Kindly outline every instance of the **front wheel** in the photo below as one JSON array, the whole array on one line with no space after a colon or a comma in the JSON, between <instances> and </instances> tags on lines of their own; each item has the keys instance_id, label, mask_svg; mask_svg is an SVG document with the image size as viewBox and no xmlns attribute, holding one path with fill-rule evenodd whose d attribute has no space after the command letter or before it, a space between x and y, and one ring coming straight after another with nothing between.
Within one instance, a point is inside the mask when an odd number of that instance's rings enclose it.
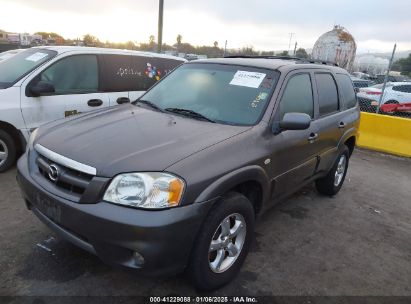
<instances>
[{"instance_id":1,"label":"front wheel","mask_svg":"<svg viewBox=\"0 0 411 304\"><path fill-rule=\"evenodd\" d=\"M247 255L254 231L254 210L250 201L244 195L234 192L230 192L220 203L211 210L207 217L197 238L191 257L188 272L196 288L200 290L213 290L222 287L233 279L240 269Z\"/></svg>"},{"instance_id":2,"label":"front wheel","mask_svg":"<svg viewBox=\"0 0 411 304\"><path fill-rule=\"evenodd\" d=\"M16 148L13 139L9 134L2 130L0 130L0 173L5 171L10 168L13 164L16 158Z\"/></svg>"},{"instance_id":3,"label":"front wheel","mask_svg":"<svg viewBox=\"0 0 411 304\"><path fill-rule=\"evenodd\" d=\"M349 159L349 149L345 145L343 150L339 155L335 163L327 175L323 178L316 180L316 187L319 192L326 195L334 195L338 193L342 186L346 176L348 167Z\"/></svg>"}]
</instances>

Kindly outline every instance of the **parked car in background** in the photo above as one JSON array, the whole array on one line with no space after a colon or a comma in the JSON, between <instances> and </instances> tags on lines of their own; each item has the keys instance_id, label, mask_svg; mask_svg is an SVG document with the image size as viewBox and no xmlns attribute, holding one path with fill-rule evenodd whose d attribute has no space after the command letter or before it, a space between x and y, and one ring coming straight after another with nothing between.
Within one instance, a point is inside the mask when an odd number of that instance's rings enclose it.
<instances>
[{"instance_id":1,"label":"parked car in background","mask_svg":"<svg viewBox=\"0 0 411 304\"><path fill-rule=\"evenodd\" d=\"M10 58L19 53L25 50L26 49L13 49L15 50L11 50L3 52L0 53L0 62Z\"/></svg>"},{"instance_id":2,"label":"parked car in background","mask_svg":"<svg viewBox=\"0 0 411 304\"><path fill-rule=\"evenodd\" d=\"M409 103L411 100L411 82L387 82L384 94L382 98L381 105L388 104L396 104ZM360 88L357 94L361 108L375 109L376 108L369 108L378 106L379 101L382 94L382 90L383 84L378 84L373 86L365 88Z\"/></svg>"},{"instance_id":3,"label":"parked car in background","mask_svg":"<svg viewBox=\"0 0 411 304\"><path fill-rule=\"evenodd\" d=\"M108 264L129 268L150 275L170 275L186 270L197 288L204 290L216 289L231 281L240 270L252 241L255 221L269 207L287 197L305 185L314 181L319 192L329 196L337 194L344 182L350 157L355 145L360 115L351 79L345 70L334 66L308 63L302 59L278 59L259 57L242 57L193 61L182 65L133 103L93 113L75 116L68 120L54 122L39 128L31 135L27 151L18 161L18 179L27 207L57 234L99 257Z\"/></svg>"},{"instance_id":4,"label":"parked car in background","mask_svg":"<svg viewBox=\"0 0 411 304\"><path fill-rule=\"evenodd\" d=\"M351 79L353 82L354 88L360 88L369 87L376 84L373 81L365 79L363 79L355 77L351 77Z\"/></svg>"},{"instance_id":5,"label":"parked car in background","mask_svg":"<svg viewBox=\"0 0 411 304\"><path fill-rule=\"evenodd\" d=\"M409 82L411 81L409 77L401 75L395 75L397 76L391 75L389 75L388 78L388 82ZM375 83L380 84L381 84L384 82L386 75L384 74L379 74L375 76Z\"/></svg>"},{"instance_id":6,"label":"parked car in background","mask_svg":"<svg viewBox=\"0 0 411 304\"><path fill-rule=\"evenodd\" d=\"M16 54L12 57L0 62L0 172L4 171L13 164L19 152L23 151L31 132L42 124L76 114L80 113L129 102L136 99L161 78L186 60L181 58L151 53L123 50L96 48L54 46L52 47L38 47L27 49Z\"/></svg>"}]
</instances>

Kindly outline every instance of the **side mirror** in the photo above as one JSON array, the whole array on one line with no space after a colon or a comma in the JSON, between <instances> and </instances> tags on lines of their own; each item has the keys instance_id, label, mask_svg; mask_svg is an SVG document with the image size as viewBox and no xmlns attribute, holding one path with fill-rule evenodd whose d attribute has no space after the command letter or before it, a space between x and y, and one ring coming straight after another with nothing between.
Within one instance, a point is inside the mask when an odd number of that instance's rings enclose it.
<instances>
[{"instance_id":1,"label":"side mirror","mask_svg":"<svg viewBox=\"0 0 411 304\"><path fill-rule=\"evenodd\" d=\"M40 81L35 84L31 86L30 86L29 90L32 95L35 96L47 95L48 94L53 93L55 92L55 88L53 84L49 82L45 81Z\"/></svg>"},{"instance_id":2,"label":"side mirror","mask_svg":"<svg viewBox=\"0 0 411 304\"><path fill-rule=\"evenodd\" d=\"M308 114L302 113L286 113L283 118L283 120L279 122L279 127L281 131L288 130L303 130L308 129L311 123L311 118Z\"/></svg>"},{"instance_id":3,"label":"side mirror","mask_svg":"<svg viewBox=\"0 0 411 304\"><path fill-rule=\"evenodd\" d=\"M355 93L359 93L360 91L361 90L357 87L354 88Z\"/></svg>"}]
</instances>

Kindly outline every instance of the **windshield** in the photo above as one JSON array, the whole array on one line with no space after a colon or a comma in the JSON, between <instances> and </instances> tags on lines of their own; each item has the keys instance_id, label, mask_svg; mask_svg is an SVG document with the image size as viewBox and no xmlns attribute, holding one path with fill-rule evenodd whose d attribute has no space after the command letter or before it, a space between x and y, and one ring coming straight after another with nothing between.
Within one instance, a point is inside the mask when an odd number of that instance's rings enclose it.
<instances>
[{"instance_id":1,"label":"windshield","mask_svg":"<svg viewBox=\"0 0 411 304\"><path fill-rule=\"evenodd\" d=\"M0 89L8 88L30 72L55 56L57 52L49 50L35 48L37 49L28 49L17 54L10 58L6 60L0 61Z\"/></svg>"},{"instance_id":2,"label":"windshield","mask_svg":"<svg viewBox=\"0 0 411 304\"><path fill-rule=\"evenodd\" d=\"M271 70L249 67L218 64L207 64L193 63L181 66L141 97L141 100L148 102L163 110L178 114L193 114L183 110L188 110L196 113L213 122L236 125L254 125L261 117L268 103L279 76L279 72Z\"/></svg>"}]
</instances>

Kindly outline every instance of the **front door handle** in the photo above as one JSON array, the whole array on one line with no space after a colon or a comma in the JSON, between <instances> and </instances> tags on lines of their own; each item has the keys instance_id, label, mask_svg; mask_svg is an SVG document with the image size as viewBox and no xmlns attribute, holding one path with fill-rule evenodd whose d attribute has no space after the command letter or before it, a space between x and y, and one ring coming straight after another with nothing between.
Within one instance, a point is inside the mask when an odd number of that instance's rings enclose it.
<instances>
[{"instance_id":1,"label":"front door handle","mask_svg":"<svg viewBox=\"0 0 411 304\"><path fill-rule=\"evenodd\" d=\"M119 104L130 103L130 99L127 97L120 97L117 99L117 103Z\"/></svg>"},{"instance_id":2,"label":"front door handle","mask_svg":"<svg viewBox=\"0 0 411 304\"><path fill-rule=\"evenodd\" d=\"M92 99L87 102L88 106L93 107L97 107L102 105L103 103L103 101L99 99Z\"/></svg>"},{"instance_id":3,"label":"front door handle","mask_svg":"<svg viewBox=\"0 0 411 304\"><path fill-rule=\"evenodd\" d=\"M339 125L339 127L340 129L345 128L346 124L344 122L340 122Z\"/></svg>"},{"instance_id":4,"label":"front door handle","mask_svg":"<svg viewBox=\"0 0 411 304\"><path fill-rule=\"evenodd\" d=\"M309 142L313 142L318 138L318 134L316 133L311 133L309 137L308 136L308 140Z\"/></svg>"}]
</instances>

